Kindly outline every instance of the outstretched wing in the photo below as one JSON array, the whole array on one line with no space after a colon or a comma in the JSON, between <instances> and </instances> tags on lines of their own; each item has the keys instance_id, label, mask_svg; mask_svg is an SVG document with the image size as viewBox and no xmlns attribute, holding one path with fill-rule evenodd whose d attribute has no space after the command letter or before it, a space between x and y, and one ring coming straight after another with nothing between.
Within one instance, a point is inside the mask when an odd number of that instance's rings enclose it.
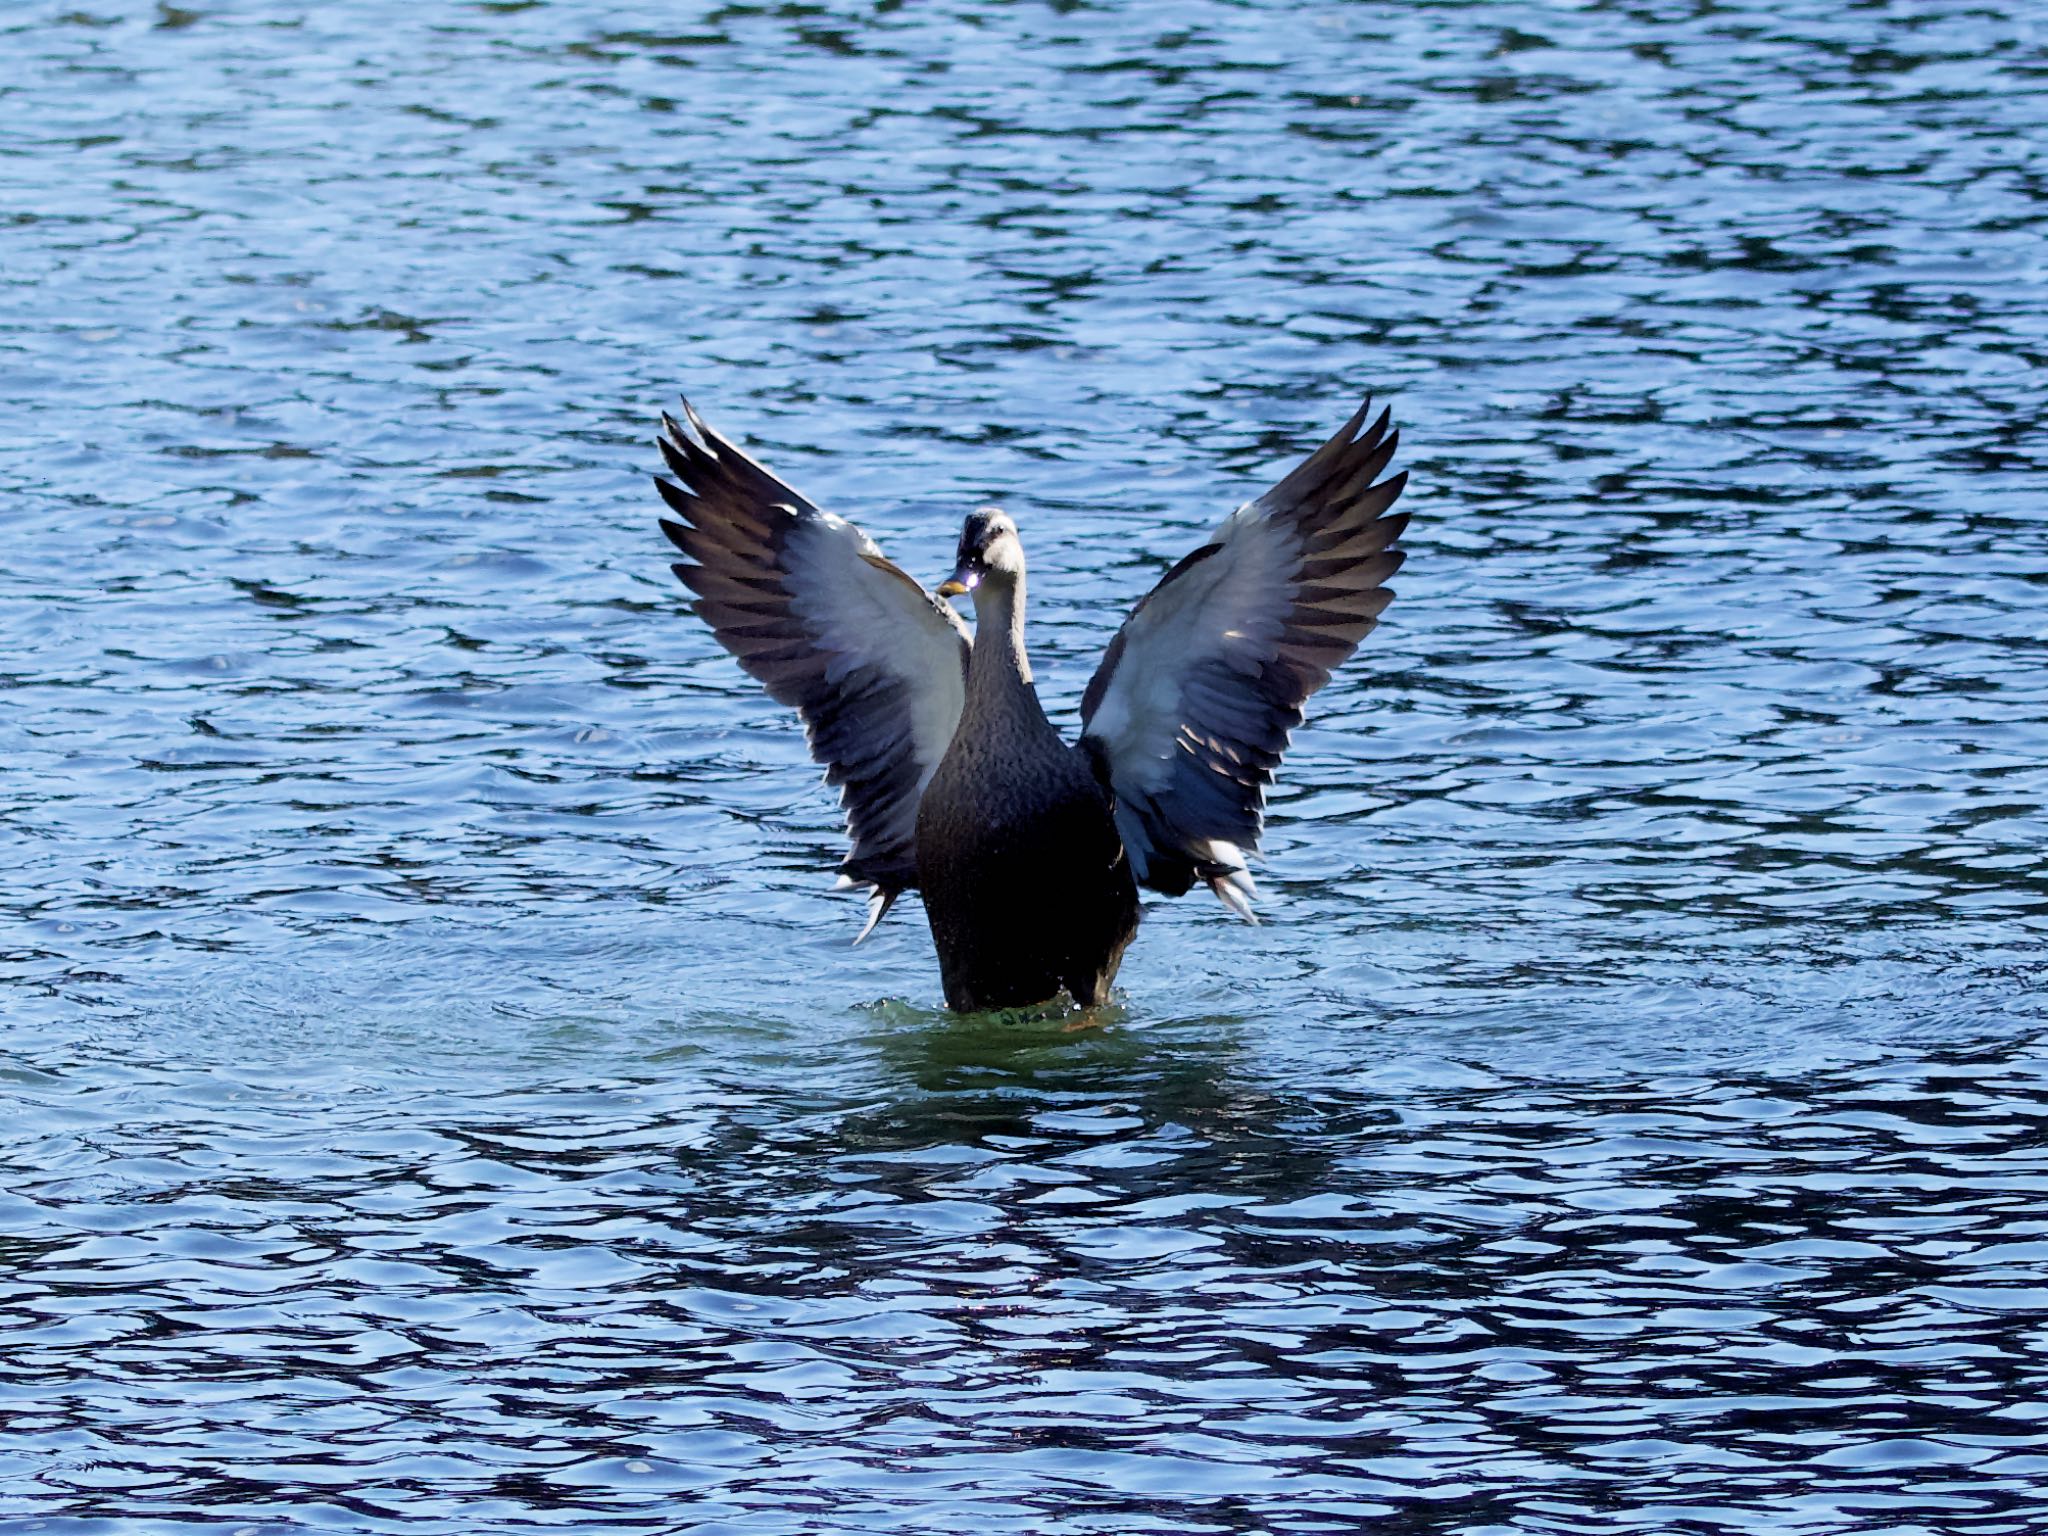
<instances>
[{"instance_id":1,"label":"outstretched wing","mask_svg":"<svg viewBox=\"0 0 2048 1536\"><path fill-rule=\"evenodd\" d=\"M860 528L820 509L708 428L684 401L692 435L665 413L659 447L675 482L657 477L656 488L680 521L662 520L662 529L690 561L673 567L718 639L776 700L800 711L811 751L841 793L853 846L841 869L846 881L872 888L867 934L902 890L915 885L914 831L918 802L954 733L963 705L969 633L952 609L887 559Z\"/></svg>"},{"instance_id":2,"label":"outstretched wing","mask_svg":"<svg viewBox=\"0 0 2048 1536\"><path fill-rule=\"evenodd\" d=\"M1199 876L1247 920L1254 886L1245 864L1262 834L1265 793L1307 700L1356 647L1395 595L1383 585L1405 558L1393 545L1409 518L1385 515L1406 483L1406 472L1379 481L1399 442L1385 411L1368 427L1369 399L1341 430L1264 495L1234 512L1137 605L1111 644L1083 699L1083 742L1115 797L1117 823L1138 880L1151 888L1178 896Z\"/></svg>"}]
</instances>

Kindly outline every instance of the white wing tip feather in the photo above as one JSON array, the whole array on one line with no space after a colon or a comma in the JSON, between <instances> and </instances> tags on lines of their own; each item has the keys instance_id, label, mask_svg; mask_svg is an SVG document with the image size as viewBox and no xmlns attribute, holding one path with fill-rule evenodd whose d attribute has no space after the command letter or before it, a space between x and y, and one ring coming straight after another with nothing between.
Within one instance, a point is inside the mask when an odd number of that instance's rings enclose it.
<instances>
[{"instance_id":1,"label":"white wing tip feather","mask_svg":"<svg viewBox=\"0 0 2048 1536\"><path fill-rule=\"evenodd\" d=\"M1205 849L1209 862L1223 867L1222 872L1207 877L1207 882L1221 901L1246 922L1257 925L1258 921L1251 904L1256 895L1256 885L1246 866L1244 852L1236 845L1220 838L1207 842Z\"/></svg>"},{"instance_id":2,"label":"white wing tip feather","mask_svg":"<svg viewBox=\"0 0 2048 1536\"><path fill-rule=\"evenodd\" d=\"M871 934L893 904L897 893L883 890L879 887L870 887L868 915L866 922L852 943L857 946Z\"/></svg>"},{"instance_id":3,"label":"white wing tip feather","mask_svg":"<svg viewBox=\"0 0 2048 1536\"><path fill-rule=\"evenodd\" d=\"M1258 926L1259 920L1250 904L1255 890L1250 876L1241 872L1234 872L1228 875L1211 877L1208 883L1217 896L1234 912L1246 922Z\"/></svg>"}]
</instances>

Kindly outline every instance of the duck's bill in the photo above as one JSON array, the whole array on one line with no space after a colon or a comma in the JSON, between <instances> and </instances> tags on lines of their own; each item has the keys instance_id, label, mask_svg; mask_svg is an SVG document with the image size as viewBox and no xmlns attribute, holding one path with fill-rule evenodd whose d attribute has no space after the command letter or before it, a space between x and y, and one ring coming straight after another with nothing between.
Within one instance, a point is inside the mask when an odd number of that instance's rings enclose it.
<instances>
[{"instance_id":1,"label":"duck's bill","mask_svg":"<svg viewBox=\"0 0 2048 1536\"><path fill-rule=\"evenodd\" d=\"M940 596L949 598L970 593L979 582L979 574L963 566L958 569L936 589Z\"/></svg>"}]
</instances>

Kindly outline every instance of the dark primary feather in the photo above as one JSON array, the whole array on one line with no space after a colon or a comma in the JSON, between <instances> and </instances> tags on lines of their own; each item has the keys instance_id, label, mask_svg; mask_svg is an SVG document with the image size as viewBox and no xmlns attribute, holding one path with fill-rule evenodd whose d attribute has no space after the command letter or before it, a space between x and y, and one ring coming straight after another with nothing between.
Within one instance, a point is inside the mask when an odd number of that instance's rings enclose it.
<instances>
[{"instance_id":1,"label":"dark primary feather","mask_svg":"<svg viewBox=\"0 0 2048 1536\"><path fill-rule=\"evenodd\" d=\"M1344 427L1263 495L1225 520L1207 544L1177 564L1128 617L1083 697L1083 742L1116 796L1118 822L1139 880L1152 888L1179 895L1199 876L1247 917L1252 886L1243 864L1263 832L1264 794L1308 699L1371 630L1394 594L1383 586L1405 557L1392 546L1409 521L1405 514L1386 515L1407 481L1405 472L1380 480L1399 442L1386 411L1368 426L1369 400Z\"/></svg>"},{"instance_id":2,"label":"dark primary feather","mask_svg":"<svg viewBox=\"0 0 2048 1536\"><path fill-rule=\"evenodd\" d=\"M684 402L693 435L664 413L660 452L675 481L656 478L659 494L681 521L662 520L663 531L690 560L673 567L718 639L775 699L800 711L811 750L841 794L853 846L841 869L850 880L875 887L870 928L898 892L916 884L914 837L917 802L959 718L969 640L964 626L947 606L886 559L858 527L827 514L707 427Z\"/></svg>"}]
</instances>

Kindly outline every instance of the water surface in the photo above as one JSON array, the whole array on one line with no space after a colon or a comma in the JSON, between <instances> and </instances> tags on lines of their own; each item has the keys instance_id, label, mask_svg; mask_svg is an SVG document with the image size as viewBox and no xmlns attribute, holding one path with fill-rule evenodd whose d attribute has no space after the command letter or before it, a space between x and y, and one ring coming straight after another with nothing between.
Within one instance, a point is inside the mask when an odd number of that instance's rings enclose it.
<instances>
[{"instance_id":1,"label":"water surface","mask_svg":"<svg viewBox=\"0 0 2048 1536\"><path fill-rule=\"evenodd\" d=\"M2030 1531L2048 1498L2047 526L2042 517L2048 54L2030 8L1987 4L1082 4L35 4L0 17L0 1009L0 1519L50 1531L447 1532ZM857 951L858 900L829 892L838 821L795 729L688 617L654 528L652 416L683 387L711 420L933 580L967 506L999 498L1025 528L1040 680L1061 720L1135 596L1372 391L1397 407L1416 523L1399 601L1296 738L1269 831L1261 928L1196 899L1153 906L1106 1021L949 1019L914 900Z\"/></svg>"}]
</instances>

